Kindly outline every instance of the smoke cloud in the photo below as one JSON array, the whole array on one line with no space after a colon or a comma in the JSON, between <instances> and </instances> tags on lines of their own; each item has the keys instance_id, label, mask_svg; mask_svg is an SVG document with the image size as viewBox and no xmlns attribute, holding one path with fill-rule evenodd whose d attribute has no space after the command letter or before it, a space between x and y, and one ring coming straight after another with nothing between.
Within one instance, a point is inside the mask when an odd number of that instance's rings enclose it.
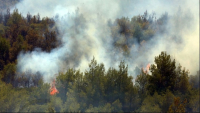
<instances>
[{"instance_id":1,"label":"smoke cloud","mask_svg":"<svg viewBox=\"0 0 200 113\"><path fill-rule=\"evenodd\" d=\"M83 1L79 0L68 1L64 0L23 0L15 6L24 17L29 11L32 15L40 13L40 17L53 17L56 15L60 15L56 21L56 24L60 33L59 39L63 42L58 48L54 49L49 53L36 49L32 52L24 53L19 53L17 67L19 72L24 72L29 70L33 73L39 72L43 75L45 82L49 82L49 79L56 76L54 75L61 71L64 71L68 68L75 68L83 71L87 69L88 65L92 58L94 56L98 63L104 63L106 70L110 67L117 67L120 60L124 60L126 64L128 64L130 75L135 76L134 70L136 66L142 67L140 66L146 67L147 64L153 64L155 56L159 55L161 51L167 51L167 53L171 55L184 67L190 71L190 74L196 74L196 71L199 70L199 20L199 12L198 0L190 2L187 0L153 0L155 1L149 0L117 0L101 1L87 0ZM156 12L156 18L160 17L167 11L169 19L165 26L167 31L162 34L157 34L150 40L142 44L142 48L135 40L130 52L130 57L126 57L115 49L112 45L113 40L111 36L111 32L108 24L108 20L114 21L116 18L120 18L123 16L131 18L135 16L143 14L146 10L151 13Z\"/></svg>"}]
</instances>

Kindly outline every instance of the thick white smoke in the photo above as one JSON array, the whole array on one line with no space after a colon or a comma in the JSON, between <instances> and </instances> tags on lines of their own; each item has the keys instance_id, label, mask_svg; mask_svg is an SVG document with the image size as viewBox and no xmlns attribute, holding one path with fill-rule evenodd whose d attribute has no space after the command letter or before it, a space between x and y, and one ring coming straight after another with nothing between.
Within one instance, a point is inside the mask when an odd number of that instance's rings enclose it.
<instances>
[{"instance_id":1,"label":"thick white smoke","mask_svg":"<svg viewBox=\"0 0 200 113\"><path fill-rule=\"evenodd\" d=\"M40 17L52 17L59 14L59 18L56 23L62 36L59 37L62 41L62 45L48 53L38 50L28 53L20 53L18 57L18 62L17 66L19 72L23 72L29 70L34 73L39 72L43 75L46 82L57 73L71 67L79 68L83 71L87 68L89 63L93 56L99 63L103 62L106 68L111 67L117 67L120 60L125 60L125 62L129 67L129 73L135 76L133 71L137 65L141 66L145 66L149 63L154 63L154 58L159 55L161 51L165 51L175 57L182 66L190 70L191 74L196 74L196 72L199 68L199 23L199 11L198 0L190 2L186 0L153 0L155 1L149 0L111 0L107 1L99 0L83 0L85 1L77 0L70 1L62 0L23 0L15 6L25 17L28 12L32 14L40 13ZM139 44L135 43L131 50L131 57L127 58L113 49L112 44L111 32L107 23L109 19L114 20L123 16L131 18L140 14L143 14L146 10L150 13L154 11L159 19L166 11L170 18L166 26L167 28L167 33L162 35L158 34L151 40L143 44L142 48L138 48ZM179 36L181 43L174 42L173 36Z\"/></svg>"}]
</instances>

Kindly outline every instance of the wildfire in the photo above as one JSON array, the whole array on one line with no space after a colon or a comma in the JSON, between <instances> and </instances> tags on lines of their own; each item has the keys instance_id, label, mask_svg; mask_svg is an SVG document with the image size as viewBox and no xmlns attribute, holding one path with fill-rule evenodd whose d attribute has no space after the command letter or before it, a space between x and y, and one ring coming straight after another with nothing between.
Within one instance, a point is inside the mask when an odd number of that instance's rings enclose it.
<instances>
[{"instance_id":1,"label":"wildfire","mask_svg":"<svg viewBox=\"0 0 200 113\"><path fill-rule=\"evenodd\" d=\"M150 65L149 63L146 67L146 71L148 72L150 67Z\"/></svg>"},{"instance_id":2,"label":"wildfire","mask_svg":"<svg viewBox=\"0 0 200 113\"><path fill-rule=\"evenodd\" d=\"M51 84L50 91L50 95L54 95L55 94L60 92L56 89L55 85L56 83L54 79L53 82Z\"/></svg>"},{"instance_id":3,"label":"wildfire","mask_svg":"<svg viewBox=\"0 0 200 113\"><path fill-rule=\"evenodd\" d=\"M143 67L143 72L147 74L149 71L150 65L149 63L146 67L146 72L144 69Z\"/></svg>"}]
</instances>

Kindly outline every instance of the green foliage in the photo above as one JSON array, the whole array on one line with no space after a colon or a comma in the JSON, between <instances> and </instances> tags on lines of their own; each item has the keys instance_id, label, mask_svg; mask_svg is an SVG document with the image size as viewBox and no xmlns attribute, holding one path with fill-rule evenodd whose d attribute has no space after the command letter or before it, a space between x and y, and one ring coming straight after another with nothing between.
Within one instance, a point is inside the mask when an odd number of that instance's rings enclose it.
<instances>
[{"instance_id":1,"label":"green foliage","mask_svg":"<svg viewBox=\"0 0 200 113\"><path fill-rule=\"evenodd\" d=\"M4 38L0 37L0 70L2 70L5 64L6 65L8 63L9 53L10 45L9 41Z\"/></svg>"},{"instance_id":2,"label":"green foliage","mask_svg":"<svg viewBox=\"0 0 200 113\"><path fill-rule=\"evenodd\" d=\"M0 81L0 106L1 104L0 108L0 112L18 112L20 110L21 106L23 106L27 104L28 95L27 92L28 94L27 90L23 89L19 90L13 89L14 88L10 85L12 84L5 84L4 82Z\"/></svg>"},{"instance_id":3,"label":"green foliage","mask_svg":"<svg viewBox=\"0 0 200 113\"><path fill-rule=\"evenodd\" d=\"M89 65L89 69L83 74L79 70L69 69L64 73L59 73L56 79L56 86L59 91L59 93L55 95L51 96L49 91L50 85L47 83L43 83L42 79L38 79L38 85L34 87L28 87L24 84L22 88L18 87L12 87L12 85L4 83L5 79L9 84L10 77L14 77L15 73L15 64L9 64L5 66L1 73L3 81L0 81L0 103L4 105L0 106L2 113L3 111L14 112L45 112L43 111L50 112L114 112L126 112L130 111L135 112L163 112L170 111L168 112L185 111L199 111L198 102L199 97L197 89L191 89L188 79L187 73L184 68L182 71L180 64L176 70L177 79L176 77L176 91L171 90L168 88L159 93L154 89L154 94L150 96L149 92L151 91L149 83L152 83L150 77L154 76L145 73L141 70L140 76L139 74L136 79L136 84L134 85L132 81L132 77L128 76L128 68L122 60L119 65L119 69L110 68L106 73L103 64L98 64L94 57ZM183 98L188 98L188 102L185 101L181 103L180 100ZM157 66L154 71L159 72ZM176 96L180 96L182 98L173 98ZM25 82L25 79L20 80ZM183 84L184 81L187 84ZM9 77L6 79L4 78Z\"/></svg>"},{"instance_id":4,"label":"green foliage","mask_svg":"<svg viewBox=\"0 0 200 113\"><path fill-rule=\"evenodd\" d=\"M14 24L18 26L19 26L20 22L22 21L22 17L21 14L18 13L18 9L15 9L12 14L7 23L7 25L12 26Z\"/></svg>"},{"instance_id":5,"label":"green foliage","mask_svg":"<svg viewBox=\"0 0 200 113\"><path fill-rule=\"evenodd\" d=\"M50 109L46 104L40 105L36 105L38 104L34 105L30 105L27 110L26 112L41 112L48 111L49 113Z\"/></svg>"},{"instance_id":6,"label":"green foliage","mask_svg":"<svg viewBox=\"0 0 200 113\"><path fill-rule=\"evenodd\" d=\"M179 88L179 91L185 94L190 88L189 79L188 74L190 73L184 69L183 69L181 73L180 80L178 84Z\"/></svg>"},{"instance_id":7,"label":"green foliage","mask_svg":"<svg viewBox=\"0 0 200 113\"><path fill-rule=\"evenodd\" d=\"M189 103L188 104L189 108L191 108L191 111L194 112L199 112L200 108L199 105L200 107L199 98L199 92L198 92L195 94L191 95L189 101L188 99Z\"/></svg>"},{"instance_id":8,"label":"green foliage","mask_svg":"<svg viewBox=\"0 0 200 113\"><path fill-rule=\"evenodd\" d=\"M170 55L166 55L168 54L165 52L161 52L161 54L159 56L155 57L155 61L156 65L151 65L150 70L152 74L152 76L150 76L149 81L149 89L151 93L151 94L155 91L157 91L159 93L163 91L166 91L166 89L170 89L172 91L174 90L176 83L177 77L175 69L176 69L175 62L175 58L172 62Z\"/></svg>"},{"instance_id":9,"label":"green foliage","mask_svg":"<svg viewBox=\"0 0 200 113\"><path fill-rule=\"evenodd\" d=\"M114 40L113 44L114 44L116 48L117 48L126 56L130 55L129 54L130 49L129 49L134 43L132 42L135 42L139 44L141 44L141 42L150 40L156 33L160 33L159 29L155 29L157 28L155 26L159 24L161 26L163 26L167 23L156 23L158 22L154 21L155 15L153 14L148 14L148 13L146 10L143 15L133 16L135 17L129 18L126 17L118 18L112 23L110 21L111 35Z\"/></svg>"},{"instance_id":10,"label":"green foliage","mask_svg":"<svg viewBox=\"0 0 200 113\"><path fill-rule=\"evenodd\" d=\"M18 11L18 9L13 9L15 10L11 13L10 14L10 9L7 9L6 13L4 14L0 12L0 63L0 72L3 68L3 67L9 63L16 63L16 61L18 54L22 51L30 51L34 50L34 48L38 47L45 51L49 52L50 51L54 48L58 46L58 41L56 40L57 32L55 31L56 27L52 28L54 26L55 22L51 19L47 18L47 17L42 20L40 20L40 15L33 16L29 14L26 18L22 17L22 16ZM4 4L5 2L0 1Z\"/></svg>"},{"instance_id":11,"label":"green foliage","mask_svg":"<svg viewBox=\"0 0 200 113\"><path fill-rule=\"evenodd\" d=\"M47 104L49 108L48 110L54 110L52 111L57 112L61 111L63 106L63 102L60 97L53 96L51 97L50 98L50 102Z\"/></svg>"},{"instance_id":12,"label":"green foliage","mask_svg":"<svg viewBox=\"0 0 200 113\"><path fill-rule=\"evenodd\" d=\"M167 92L166 90L165 95L164 93L162 97L163 99L163 104L161 108L162 110L162 112L164 112L168 111L169 106L170 108L171 103L173 103L175 95L174 97L174 95L171 91L167 89Z\"/></svg>"},{"instance_id":13,"label":"green foliage","mask_svg":"<svg viewBox=\"0 0 200 113\"><path fill-rule=\"evenodd\" d=\"M60 73L57 77L57 87L59 91L58 97L59 96L65 100L66 100L66 94L69 88L71 88L70 84L74 84L72 83L75 82L75 76L76 78L75 73L76 71L72 69L68 69L68 71L64 74Z\"/></svg>"},{"instance_id":14,"label":"green foliage","mask_svg":"<svg viewBox=\"0 0 200 113\"><path fill-rule=\"evenodd\" d=\"M17 65L13 64L10 63L6 65L2 71L2 76L3 74L2 79L4 82L13 84L14 80L14 76L16 71L16 66Z\"/></svg>"},{"instance_id":15,"label":"green foliage","mask_svg":"<svg viewBox=\"0 0 200 113\"><path fill-rule=\"evenodd\" d=\"M199 89L199 70L198 73L195 75L191 75L189 78L189 83L190 83L192 88Z\"/></svg>"},{"instance_id":16,"label":"green foliage","mask_svg":"<svg viewBox=\"0 0 200 113\"><path fill-rule=\"evenodd\" d=\"M67 99L64 105L63 104L63 108L62 111L65 112L78 112L80 108L80 104L78 103L76 99L76 95L72 89L69 89L66 95L67 95Z\"/></svg>"},{"instance_id":17,"label":"green foliage","mask_svg":"<svg viewBox=\"0 0 200 113\"><path fill-rule=\"evenodd\" d=\"M117 100L112 103L112 111L115 112L122 112L122 105L119 100L118 98Z\"/></svg>"},{"instance_id":18,"label":"green foliage","mask_svg":"<svg viewBox=\"0 0 200 113\"><path fill-rule=\"evenodd\" d=\"M146 96L147 92L148 94L147 90L148 84L148 80L150 75L147 74L143 72L142 68L141 71L140 75L138 75L135 81L137 86L139 87L139 93L141 97L141 98L145 96Z\"/></svg>"},{"instance_id":19,"label":"green foliage","mask_svg":"<svg viewBox=\"0 0 200 113\"><path fill-rule=\"evenodd\" d=\"M90 108L85 111L87 112L112 112L112 108L110 103L107 103L106 105L98 107L93 107L92 105L89 107Z\"/></svg>"},{"instance_id":20,"label":"green foliage","mask_svg":"<svg viewBox=\"0 0 200 113\"><path fill-rule=\"evenodd\" d=\"M128 67L122 60L117 69L111 67L106 71L103 63L98 64L94 57L88 65L88 70L81 72L72 68L68 69L64 72L60 72L56 77L56 86L59 92L58 94L50 95L50 83L44 83L40 73L32 74L28 72L22 73L16 73L16 69L17 55L21 52L32 51L34 48L39 47L44 51L49 52L54 48L56 48L59 44L56 39L58 33L54 27L55 23L51 18L46 17L41 20L39 15L33 15L27 14L27 18L23 18L16 8L11 15L9 8L5 15L0 13L0 80L0 112L164 112L168 111L173 112L179 111L182 112L186 111L191 112L199 112L199 90L198 81L199 74L193 76L189 76L189 72L179 64L176 68L176 62L165 52L161 52L161 55L155 57L155 64L152 64L150 68L151 73L147 74L138 68L135 69L137 74L135 84L133 84L133 77L128 75ZM113 45L120 48L124 55L129 55L129 49L136 41L141 44L150 39L156 34L165 32L165 25L168 20L168 15L165 14L155 22L153 19L154 17L149 15L146 11L143 15L135 16L131 19L123 17L114 21L114 23L110 23L111 35L114 41ZM181 102L186 97L188 101ZM5 19L1 19L4 15ZM86 26L79 26L84 28Z\"/></svg>"},{"instance_id":21,"label":"green foliage","mask_svg":"<svg viewBox=\"0 0 200 113\"><path fill-rule=\"evenodd\" d=\"M90 99L89 104L91 104L95 106L98 106L102 101L105 95L104 88L105 90L105 86L104 85L106 81L104 80L106 79L105 76L105 69L103 64L97 64L97 62L94 57L91 61L91 63L89 65L89 71L86 71L85 74L84 81L88 81L85 83L87 84L86 89L89 100L91 97L91 101Z\"/></svg>"},{"instance_id":22,"label":"green foliage","mask_svg":"<svg viewBox=\"0 0 200 113\"><path fill-rule=\"evenodd\" d=\"M6 27L2 24L0 24L0 35L1 37L4 33L5 35L5 29Z\"/></svg>"},{"instance_id":23,"label":"green foliage","mask_svg":"<svg viewBox=\"0 0 200 113\"><path fill-rule=\"evenodd\" d=\"M27 42L25 41L24 40L23 36L19 35L16 40L16 42L14 42L12 48L10 50L9 57L10 55L10 60L13 61L18 57L16 56L20 53L19 52L23 50L24 51L28 50L27 49Z\"/></svg>"},{"instance_id":24,"label":"green foliage","mask_svg":"<svg viewBox=\"0 0 200 113\"><path fill-rule=\"evenodd\" d=\"M187 99L186 99L182 102L180 102L180 98L179 97L175 97L174 99L174 103L171 104L173 105L170 105L168 112L172 113L177 112L185 112L185 105L187 101Z\"/></svg>"},{"instance_id":25,"label":"green foliage","mask_svg":"<svg viewBox=\"0 0 200 113\"><path fill-rule=\"evenodd\" d=\"M156 93L155 92L153 96L148 95L144 100L142 103L142 105L140 109L140 112L161 112L161 107L163 103L163 99L161 95L159 95Z\"/></svg>"}]
</instances>

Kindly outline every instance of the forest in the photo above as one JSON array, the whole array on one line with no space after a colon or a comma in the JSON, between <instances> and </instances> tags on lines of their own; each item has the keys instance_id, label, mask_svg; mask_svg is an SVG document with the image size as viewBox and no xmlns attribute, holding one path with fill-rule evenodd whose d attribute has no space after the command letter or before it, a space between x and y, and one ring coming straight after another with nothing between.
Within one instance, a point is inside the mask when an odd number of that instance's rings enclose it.
<instances>
[{"instance_id":1,"label":"forest","mask_svg":"<svg viewBox=\"0 0 200 113\"><path fill-rule=\"evenodd\" d=\"M42 74L38 72L33 74L32 72L19 73L16 66L17 62L17 57L20 52L34 51L35 48L39 48L43 51L49 52L53 49L58 47L61 43L58 37L60 33L55 23L55 19L46 17L40 19L40 14L34 15L28 13L26 17L22 16L17 8L11 13L9 7L5 13L0 13L0 112L199 112L199 71L194 75L190 75L188 70L184 68L181 64L177 63L175 59L165 51L161 51L156 57L155 55L154 64L150 65L149 69L145 70L139 67L137 68L137 74L135 80L128 74L128 66L122 59L117 68L110 67L107 71L105 68L104 63L100 63L93 57L88 65L88 69L83 72L78 69L68 68L66 72L59 72L55 79L56 83L54 84L58 92L52 95L50 94L52 83L48 83L44 82ZM165 12L160 18L156 19L154 15L149 15L146 10L143 15L134 16L131 18L122 17L108 23L112 32L113 46L126 56L129 56L130 48L133 44L133 42L129 40L133 39L141 44L151 39L156 34L162 34L167 29L164 25L169 15ZM120 37L123 36L123 41Z\"/></svg>"}]
</instances>

